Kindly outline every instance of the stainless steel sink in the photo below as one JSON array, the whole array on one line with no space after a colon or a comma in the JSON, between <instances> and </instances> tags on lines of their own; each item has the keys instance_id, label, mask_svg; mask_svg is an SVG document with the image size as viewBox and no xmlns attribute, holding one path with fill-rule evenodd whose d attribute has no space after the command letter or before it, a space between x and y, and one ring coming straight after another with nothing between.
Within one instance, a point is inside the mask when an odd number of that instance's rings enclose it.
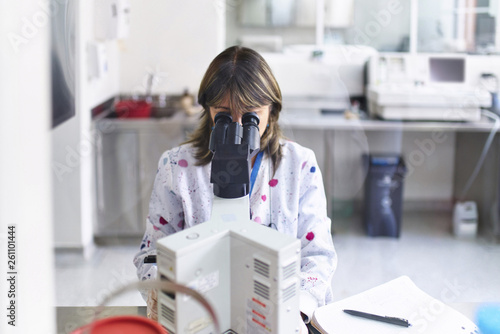
<instances>
[{"instance_id":1,"label":"stainless steel sink","mask_svg":"<svg viewBox=\"0 0 500 334\"><path fill-rule=\"evenodd\" d=\"M180 109L173 106L154 106L154 104L151 113L151 117L154 118L166 118L171 117L180 110Z\"/></svg>"},{"instance_id":2,"label":"stainless steel sink","mask_svg":"<svg viewBox=\"0 0 500 334\"><path fill-rule=\"evenodd\" d=\"M181 96L173 95L168 96L164 96L154 95L149 97L143 96L120 95L118 100L128 100L147 101L152 103L151 118L166 118L171 117L178 112L181 111L181 107L180 102Z\"/></svg>"}]
</instances>

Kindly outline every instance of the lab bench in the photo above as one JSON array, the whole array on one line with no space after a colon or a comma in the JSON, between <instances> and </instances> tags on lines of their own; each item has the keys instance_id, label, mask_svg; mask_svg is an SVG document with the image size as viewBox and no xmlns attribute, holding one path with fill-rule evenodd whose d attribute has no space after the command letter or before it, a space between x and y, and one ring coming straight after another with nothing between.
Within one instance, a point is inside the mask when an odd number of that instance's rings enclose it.
<instances>
[{"instance_id":1,"label":"lab bench","mask_svg":"<svg viewBox=\"0 0 500 334\"><path fill-rule=\"evenodd\" d=\"M288 114L284 113L280 118L280 125L283 127L293 127L312 130L349 130L361 128L366 131L387 131L391 130L406 131L420 131L424 132L435 131L449 131L472 132L490 132L494 124L483 116L479 122L458 122L416 121L389 121L377 119L347 119L341 115L315 114L311 116L303 113L299 114Z\"/></svg>"},{"instance_id":2,"label":"lab bench","mask_svg":"<svg viewBox=\"0 0 500 334\"><path fill-rule=\"evenodd\" d=\"M362 207L363 186L367 171L361 163L361 155L368 153L382 153L399 154L405 159L408 169L404 187L405 208L420 210L443 210L451 212L455 200L460 199L461 193L474 169L489 135L493 128L493 122L484 117L476 122L396 121L388 121L376 119L349 120L339 115L319 115L284 114L280 119L282 128L288 137L314 150L323 174L329 209L331 216L347 214ZM480 222L480 232L500 236L499 210L500 176L500 139L497 132L478 175L466 195L466 200L473 200L477 202Z\"/></svg>"},{"instance_id":3,"label":"lab bench","mask_svg":"<svg viewBox=\"0 0 500 334\"><path fill-rule=\"evenodd\" d=\"M401 122L366 119L362 120L348 120L338 115L291 114L285 110L280 117L280 124L286 137L314 150L323 174L330 214L336 210L335 203L350 203L356 207L356 203L361 201L363 184L366 171L362 169L361 158L363 153L384 152L401 154L413 170L405 185L405 204L422 202L433 209L443 209L450 210L454 199L458 197L477 161L487 137L492 128L492 123L485 119L475 122ZM195 128L198 122L198 116L189 117L180 111L168 118L128 119L116 119L102 118L94 121L97 145L95 161L97 222L94 230L97 237L131 236L136 238L144 233L149 201L159 158L164 151L178 145L187 139L187 134ZM497 221L498 207L500 156L500 142L497 134L482 168L467 197L478 202L479 215L490 225ZM499 227L494 227L493 234L500 235Z\"/></svg>"},{"instance_id":4,"label":"lab bench","mask_svg":"<svg viewBox=\"0 0 500 334\"><path fill-rule=\"evenodd\" d=\"M71 334L74 330L90 323L94 320L96 308L88 306L82 306L78 307L56 307L56 312L57 334ZM101 314L98 318L104 318L116 316L133 315L146 316L146 306L106 306ZM480 307L480 303L451 303L450 306L463 314L474 322L476 310Z\"/></svg>"}]
</instances>

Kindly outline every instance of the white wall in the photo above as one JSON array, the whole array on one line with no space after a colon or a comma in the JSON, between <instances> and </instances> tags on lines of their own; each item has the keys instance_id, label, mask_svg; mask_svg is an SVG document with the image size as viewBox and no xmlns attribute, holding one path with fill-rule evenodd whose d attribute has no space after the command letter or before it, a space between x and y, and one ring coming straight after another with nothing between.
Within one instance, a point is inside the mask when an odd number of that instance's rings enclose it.
<instances>
[{"instance_id":1,"label":"white wall","mask_svg":"<svg viewBox=\"0 0 500 334\"><path fill-rule=\"evenodd\" d=\"M52 234L52 203L50 173L50 92L49 31L47 27L47 16L36 0L0 2L0 184L0 243L2 251L0 257L0 268L2 275L0 302L2 309L1 333L55 333L55 313L53 308L54 294ZM15 269L7 268L7 225L16 224L16 256ZM7 271L16 271L16 298L8 298ZM16 318L15 327L8 325L7 306L12 300L16 300ZM21 43L10 43L8 38L14 38Z\"/></svg>"},{"instance_id":2,"label":"white wall","mask_svg":"<svg viewBox=\"0 0 500 334\"><path fill-rule=\"evenodd\" d=\"M52 131L53 150L52 159L53 171L54 205L54 238L55 246L59 248L71 248L89 250L92 244L93 205L94 199L93 184L93 154L96 144L91 132L91 108L118 94L119 90L119 58L117 41L100 41L104 45L107 55L107 70L100 78L89 79L87 65L87 52L88 44L95 42L94 33L94 1L79 1L78 14L76 32L77 36L76 56L77 60L76 71L76 116L61 124Z\"/></svg>"},{"instance_id":3,"label":"white wall","mask_svg":"<svg viewBox=\"0 0 500 334\"><path fill-rule=\"evenodd\" d=\"M148 68L156 69L167 75L165 81L157 89L169 94L180 93L186 86L192 93L197 90L203 74L212 58L224 48L224 14L225 2L207 0L199 1L191 0L182 2L158 0L144 2L133 0L131 4L131 19L130 34L127 39L118 41L99 41L94 38L94 1L80 1L77 31L78 38L77 55L77 71L76 116L57 127L52 133L53 147L52 163L62 164L65 168L53 171L54 201L54 230L55 246L59 248L73 248L88 251L92 249L92 226L95 218L94 207L95 195L93 189L93 156L96 145L91 128L91 116L90 109L121 92L144 92L145 73ZM89 43L100 43L104 46L107 57L107 71L98 78L90 79L88 75L87 50Z\"/></svg>"},{"instance_id":4,"label":"white wall","mask_svg":"<svg viewBox=\"0 0 500 334\"><path fill-rule=\"evenodd\" d=\"M182 1L170 0L151 0L145 1L131 0L130 36L120 44L120 91L124 93L145 93L147 71L155 71L161 73L162 81L156 86L155 93L180 94L186 87L193 93L197 92L203 75L212 59L225 48L225 0L186 0Z\"/></svg>"}]
</instances>

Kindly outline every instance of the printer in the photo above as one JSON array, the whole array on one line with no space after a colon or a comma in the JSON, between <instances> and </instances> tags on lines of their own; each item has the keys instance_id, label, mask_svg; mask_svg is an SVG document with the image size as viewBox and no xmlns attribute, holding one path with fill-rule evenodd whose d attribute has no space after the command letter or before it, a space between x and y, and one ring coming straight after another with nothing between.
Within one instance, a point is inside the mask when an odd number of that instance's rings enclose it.
<instances>
[{"instance_id":1,"label":"printer","mask_svg":"<svg viewBox=\"0 0 500 334\"><path fill-rule=\"evenodd\" d=\"M369 112L371 116L388 120L420 120L443 121L479 121L481 116L480 109L491 107L491 97L488 91L472 83L467 66L467 56L458 54L409 54L381 53L371 58L368 67L369 82L367 86L367 96Z\"/></svg>"}]
</instances>

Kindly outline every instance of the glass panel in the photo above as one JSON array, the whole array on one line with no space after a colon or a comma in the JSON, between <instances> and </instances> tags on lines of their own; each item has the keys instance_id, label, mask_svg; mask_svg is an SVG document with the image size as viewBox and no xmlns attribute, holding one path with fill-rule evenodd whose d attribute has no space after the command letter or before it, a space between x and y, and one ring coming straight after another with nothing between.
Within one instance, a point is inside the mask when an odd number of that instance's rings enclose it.
<instances>
[{"instance_id":1,"label":"glass panel","mask_svg":"<svg viewBox=\"0 0 500 334\"><path fill-rule=\"evenodd\" d=\"M390 0L355 0L354 21L354 26L346 30L345 35L345 40L346 44L366 45L371 46L380 51L399 52L405 52L409 51L410 22L410 0L402 0L398 1Z\"/></svg>"},{"instance_id":2,"label":"glass panel","mask_svg":"<svg viewBox=\"0 0 500 334\"><path fill-rule=\"evenodd\" d=\"M497 10L494 1L486 0L443 0L439 1L431 0L420 0L418 8L418 52L453 52L486 53L495 51L495 30L496 22L495 11Z\"/></svg>"},{"instance_id":3,"label":"glass panel","mask_svg":"<svg viewBox=\"0 0 500 334\"><path fill-rule=\"evenodd\" d=\"M271 3L271 26L289 26L294 24L293 19L294 9L294 0L273 0Z\"/></svg>"},{"instance_id":4,"label":"glass panel","mask_svg":"<svg viewBox=\"0 0 500 334\"><path fill-rule=\"evenodd\" d=\"M238 44L242 44L253 48L259 51L281 51L283 45L304 44L315 44L316 0L311 0L230 0L230 5L226 5L226 40L227 46Z\"/></svg>"},{"instance_id":5,"label":"glass panel","mask_svg":"<svg viewBox=\"0 0 500 334\"><path fill-rule=\"evenodd\" d=\"M265 26L267 21L266 16L266 6L267 8L266 0L248 0L240 3L240 21L242 26ZM234 16L230 14L235 14L234 7L232 6L227 6L228 16Z\"/></svg>"},{"instance_id":6,"label":"glass panel","mask_svg":"<svg viewBox=\"0 0 500 334\"><path fill-rule=\"evenodd\" d=\"M324 0L325 10L324 22L325 26L325 44L352 44L372 46L380 51L409 51L410 19L410 0ZM315 44L316 6L316 0L249 0L238 2L233 6L227 6L226 28L228 45L233 45L239 43L251 37L253 42L261 38L263 43L267 43L271 49L278 45L305 44Z\"/></svg>"}]
</instances>

